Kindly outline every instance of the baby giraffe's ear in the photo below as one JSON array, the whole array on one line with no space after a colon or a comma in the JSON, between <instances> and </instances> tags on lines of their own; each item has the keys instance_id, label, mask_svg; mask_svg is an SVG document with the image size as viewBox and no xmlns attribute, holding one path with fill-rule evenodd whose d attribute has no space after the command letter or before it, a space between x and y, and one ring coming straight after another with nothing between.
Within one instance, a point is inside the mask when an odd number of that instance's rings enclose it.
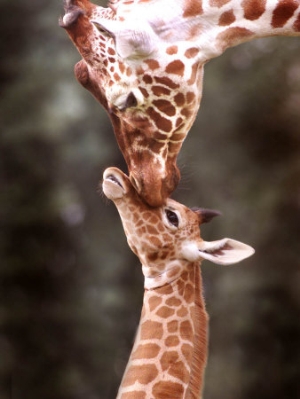
<instances>
[{"instance_id":1,"label":"baby giraffe's ear","mask_svg":"<svg viewBox=\"0 0 300 399\"><path fill-rule=\"evenodd\" d=\"M255 250L250 246L238 241L229 238L225 238L220 240L209 242L203 241L199 243L198 247L199 253L199 257L205 259L209 260L214 263L222 265L228 265L240 262L244 259L249 257L254 254Z\"/></svg>"}]
</instances>

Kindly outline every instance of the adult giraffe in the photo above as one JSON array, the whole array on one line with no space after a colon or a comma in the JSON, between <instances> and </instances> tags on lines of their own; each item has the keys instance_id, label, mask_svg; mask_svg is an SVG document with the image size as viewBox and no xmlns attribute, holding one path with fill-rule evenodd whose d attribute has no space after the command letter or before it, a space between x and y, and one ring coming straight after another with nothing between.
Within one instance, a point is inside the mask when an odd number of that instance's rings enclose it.
<instances>
[{"instance_id":1,"label":"adult giraffe","mask_svg":"<svg viewBox=\"0 0 300 399\"><path fill-rule=\"evenodd\" d=\"M76 76L80 83L92 93L108 112L111 119L119 146L127 163L131 181L145 201L154 206L162 205L176 187L180 177L176 162L182 143L194 121L201 101L203 70L204 64L211 59L222 54L227 48L257 38L276 35L300 36L300 0L111 0L107 8L99 7L86 0L64 0L65 14L60 23L67 31L83 58L75 67Z\"/></svg>"},{"instance_id":2,"label":"adult giraffe","mask_svg":"<svg viewBox=\"0 0 300 399\"><path fill-rule=\"evenodd\" d=\"M145 280L145 288L142 313L136 340L116 399L199 399L202 390L203 378L207 355L207 317L202 292L200 265L202 259L208 259L217 264L226 265L238 262L252 255L255 251L250 246L228 238L212 242L204 242L200 235L199 224L207 222L219 213L201 209L192 210L169 198L163 206L154 208L145 203L137 193L129 179L125 174L116 168L109 168L104 172L103 187L104 194L115 203L120 215L130 248L140 259Z\"/></svg>"}]
</instances>

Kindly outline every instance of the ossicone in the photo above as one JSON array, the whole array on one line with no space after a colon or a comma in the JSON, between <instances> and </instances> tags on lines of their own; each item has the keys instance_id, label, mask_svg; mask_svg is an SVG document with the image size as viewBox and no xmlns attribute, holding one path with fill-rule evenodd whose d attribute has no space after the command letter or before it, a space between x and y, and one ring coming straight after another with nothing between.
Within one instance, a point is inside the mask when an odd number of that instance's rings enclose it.
<instances>
[{"instance_id":1,"label":"ossicone","mask_svg":"<svg viewBox=\"0 0 300 399\"><path fill-rule=\"evenodd\" d=\"M214 217L222 215L221 214L221 212L214 210L196 207L193 207L192 210L193 211L198 215L199 219L199 224L206 223L210 222Z\"/></svg>"}]
</instances>

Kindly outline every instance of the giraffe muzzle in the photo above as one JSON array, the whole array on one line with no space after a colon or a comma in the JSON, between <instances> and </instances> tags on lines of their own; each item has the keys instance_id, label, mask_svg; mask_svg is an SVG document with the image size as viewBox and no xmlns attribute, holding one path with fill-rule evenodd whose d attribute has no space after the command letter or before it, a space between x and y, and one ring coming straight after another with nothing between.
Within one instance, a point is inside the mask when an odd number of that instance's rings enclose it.
<instances>
[{"instance_id":1,"label":"giraffe muzzle","mask_svg":"<svg viewBox=\"0 0 300 399\"><path fill-rule=\"evenodd\" d=\"M102 185L104 194L109 198L109 199L114 200L122 198L126 193L126 186L123 180L123 178L120 171L115 168L109 168L104 171L103 178L103 183Z\"/></svg>"}]
</instances>

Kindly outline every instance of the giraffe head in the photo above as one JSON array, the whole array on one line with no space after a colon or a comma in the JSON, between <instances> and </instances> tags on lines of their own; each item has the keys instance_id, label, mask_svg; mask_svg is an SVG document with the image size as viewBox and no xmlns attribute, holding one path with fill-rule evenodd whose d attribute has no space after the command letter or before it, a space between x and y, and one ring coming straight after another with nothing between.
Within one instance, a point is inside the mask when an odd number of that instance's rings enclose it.
<instances>
[{"instance_id":1,"label":"giraffe head","mask_svg":"<svg viewBox=\"0 0 300 399\"><path fill-rule=\"evenodd\" d=\"M208 221L219 213L215 211L200 209L191 209L169 198L165 205L154 208L149 206L138 194L127 176L117 168L109 168L104 171L103 184L103 190L105 195L114 202L119 212L130 248L139 258L142 264L146 287L151 288L159 286L171 281L182 273L182 268L191 262L195 262L207 259L217 264L224 265L236 263L252 255L255 251L251 247L235 240L227 238L211 242L204 241L200 235L199 225Z\"/></svg>"},{"instance_id":2,"label":"giraffe head","mask_svg":"<svg viewBox=\"0 0 300 399\"><path fill-rule=\"evenodd\" d=\"M86 0L65 0L66 13L61 24L67 31L84 59L75 66L75 74L80 83L92 93L107 111L112 122L116 138L128 166L130 179L141 197L150 205L155 207L163 204L177 186L180 176L176 163L182 143L195 119L200 103L202 88L202 74L205 58L193 41L199 31L196 27L196 23L191 17L191 10L184 15L181 4L164 2L166 14L163 18L157 13L157 9L147 1L136 1L133 7L132 2L111 1L108 8L96 6ZM174 32L172 26L178 15L182 15L185 19L181 24L181 32Z\"/></svg>"}]
</instances>

